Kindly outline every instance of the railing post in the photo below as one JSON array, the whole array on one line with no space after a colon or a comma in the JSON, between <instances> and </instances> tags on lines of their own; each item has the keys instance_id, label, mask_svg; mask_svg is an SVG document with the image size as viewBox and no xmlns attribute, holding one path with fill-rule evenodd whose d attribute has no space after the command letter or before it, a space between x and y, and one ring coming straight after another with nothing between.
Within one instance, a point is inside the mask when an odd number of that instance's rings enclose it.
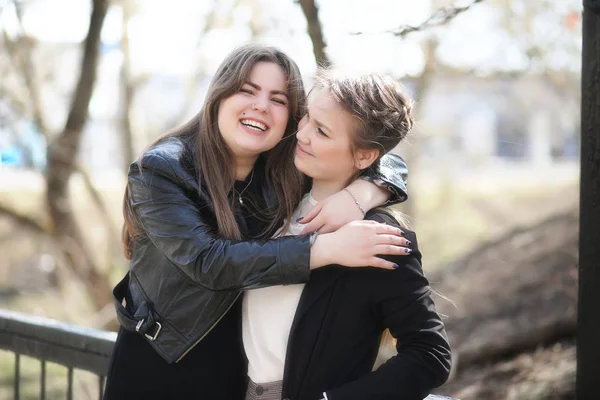
<instances>
[{"instance_id":1,"label":"railing post","mask_svg":"<svg viewBox=\"0 0 600 400\"><path fill-rule=\"evenodd\" d=\"M600 77L600 0L583 0L582 56L581 143L580 205L578 322L577 337L577 364L576 395L578 400L598 399L598 379L600 375L600 313L598 309L600 302L600 245Z\"/></svg>"},{"instance_id":2,"label":"railing post","mask_svg":"<svg viewBox=\"0 0 600 400\"><path fill-rule=\"evenodd\" d=\"M14 392L14 396L15 400L19 400L20 398L20 354L16 353L15 354L15 373Z\"/></svg>"},{"instance_id":3,"label":"railing post","mask_svg":"<svg viewBox=\"0 0 600 400\"><path fill-rule=\"evenodd\" d=\"M40 398L41 400L45 400L46 398L46 364L45 360L41 360L40 389Z\"/></svg>"},{"instance_id":4,"label":"railing post","mask_svg":"<svg viewBox=\"0 0 600 400\"><path fill-rule=\"evenodd\" d=\"M67 400L73 400L73 369L72 367L68 367L67 380L67 386L68 384L67 391Z\"/></svg>"}]
</instances>

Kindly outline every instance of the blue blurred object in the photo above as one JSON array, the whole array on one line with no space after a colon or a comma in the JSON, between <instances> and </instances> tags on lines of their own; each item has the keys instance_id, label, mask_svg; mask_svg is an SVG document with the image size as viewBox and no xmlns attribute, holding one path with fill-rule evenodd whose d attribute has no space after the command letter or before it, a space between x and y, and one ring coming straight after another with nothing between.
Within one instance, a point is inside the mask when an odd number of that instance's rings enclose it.
<instances>
[{"instance_id":1,"label":"blue blurred object","mask_svg":"<svg viewBox=\"0 0 600 400\"><path fill-rule=\"evenodd\" d=\"M5 165L16 167L21 167L23 164L23 155L21 150L16 146L12 146L0 150L0 164Z\"/></svg>"}]
</instances>

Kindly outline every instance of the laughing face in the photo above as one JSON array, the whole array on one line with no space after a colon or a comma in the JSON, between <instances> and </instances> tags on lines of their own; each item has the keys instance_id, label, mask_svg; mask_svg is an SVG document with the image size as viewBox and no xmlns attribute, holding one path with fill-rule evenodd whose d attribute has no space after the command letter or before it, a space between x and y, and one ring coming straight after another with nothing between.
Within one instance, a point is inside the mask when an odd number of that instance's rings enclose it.
<instances>
[{"instance_id":1,"label":"laughing face","mask_svg":"<svg viewBox=\"0 0 600 400\"><path fill-rule=\"evenodd\" d=\"M260 153L270 150L283 138L289 117L287 89L287 77L281 67L271 62L258 62L253 67L246 81L238 92L220 102L218 114L218 127L225 142L234 155L236 159L256 159Z\"/></svg>"}]
</instances>

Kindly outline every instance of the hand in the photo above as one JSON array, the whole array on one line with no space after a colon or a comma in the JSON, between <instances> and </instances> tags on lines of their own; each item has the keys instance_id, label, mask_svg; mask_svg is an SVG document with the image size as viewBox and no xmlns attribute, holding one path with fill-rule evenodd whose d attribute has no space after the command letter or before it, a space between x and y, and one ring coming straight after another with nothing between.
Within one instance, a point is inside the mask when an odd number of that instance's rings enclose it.
<instances>
[{"instance_id":1,"label":"hand","mask_svg":"<svg viewBox=\"0 0 600 400\"><path fill-rule=\"evenodd\" d=\"M347 223L363 219L363 215L355 203L350 194L342 190L330 196L319 202L307 213L299 223L306 225L300 234L305 234L316 231L321 234L325 233L334 232Z\"/></svg>"},{"instance_id":2,"label":"hand","mask_svg":"<svg viewBox=\"0 0 600 400\"><path fill-rule=\"evenodd\" d=\"M343 190L328 197L313 207L299 222L306 225L300 234L305 234L316 231L320 233L325 233L334 232L342 226L352 221L362 220L364 216L350 194ZM390 193L371 182L361 179L355 179L347 188L354 196L365 212L382 205L388 200Z\"/></svg>"},{"instance_id":3,"label":"hand","mask_svg":"<svg viewBox=\"0 0 600 400\"><path fill-rule=\"evenodd\" d=\"M337 264L348 267L360 267L369 266L387 269L393 269L399 266L376 255L410 255L409 241L403 237L401 229L383 223L367 220L365 221L354 221L345 225L335 232L318 235L315 242L311 248L310 261L310 268L314 269L331 264Z\"/></svg>"}]
</instances>

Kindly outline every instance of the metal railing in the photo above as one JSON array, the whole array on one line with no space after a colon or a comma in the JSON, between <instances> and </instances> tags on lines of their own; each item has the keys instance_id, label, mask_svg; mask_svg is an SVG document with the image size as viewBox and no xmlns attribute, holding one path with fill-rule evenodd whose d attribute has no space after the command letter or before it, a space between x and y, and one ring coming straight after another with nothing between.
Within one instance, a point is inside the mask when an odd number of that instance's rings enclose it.
<instances>
[{"instance_id":1,"label":"metal railing","mask_svg":"<svg viewBox=\"0 0 600 400\"><path fill-rule=\"evenodd\" d=\"M19 400L21 392L21 356L28 356L39 360L41 364L40 385L40 399L46 400L46 363L51 362L67 367L67 400L73 400L73 374L75 369L82 369L98 375L99 399L102 399L109 362L116 337L116 333L92 329L88 329L46 318L0 309L0 349L13 352L15 356L14 399ZM459 400L443 396L430 395L424 400Z\"/></svg>"},{"instance_id":2,"label":"metal railing","mask_svg":"<svg viewBox=\"0 0 600 400\"><path fill-rule=\"evenodd\" d=\"M116 333L84 328L46 318L38 317L16 312L0 309L0 349L15 353L14 399L19 400L21 393L21 356L28 356L39 360L41 365L40 382L40 399L45 400L46 394L47 363L51 362L67 367L67 400L73 400L73 374L75 369L85 370L98 375L99 399L103 397L104 384L110 358L116 337Z\"/></svg>"}]
</instances>

